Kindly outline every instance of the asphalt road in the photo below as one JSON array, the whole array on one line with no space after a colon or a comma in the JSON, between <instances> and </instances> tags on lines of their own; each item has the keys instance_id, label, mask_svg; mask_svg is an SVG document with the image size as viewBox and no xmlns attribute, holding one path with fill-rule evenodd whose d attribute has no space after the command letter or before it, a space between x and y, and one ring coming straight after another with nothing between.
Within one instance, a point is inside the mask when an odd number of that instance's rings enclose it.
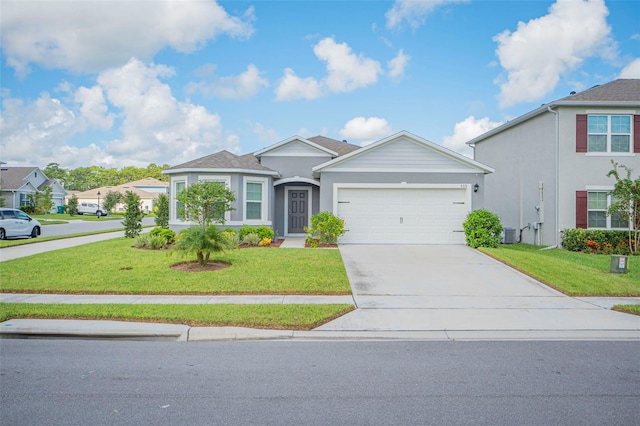
<instances>
[{"instance_id":1,"label":"asphalt road","mask_svg":"<svg viewBox=\"0 0 640 426\"><path fill-rule=\"evenodd\" d=\"M67 340L1 340L0 345L0 425L91 424L143 425L147 424L232 425L266 424L295 425L386 424L390 425L435 424L543 425L636 425L640 414L640 343L634 342L317 342L266 341L182 343Z\"/></svg>"},{"instance_id":2,"label":"asphalt road","mask_svg":"<svg viewBox=\"0 0 640 426\"><path fill-rule=\"evenodd\" d=\"M122 219L112 219L102 218L98 221L73 220L66 224L46 225L42 226L42 236L58 236L79 233L90 232L114 229L123 229ZM152 225L155 223L155 217L145 217L142 222L143 226Z\"/></svg>"}]
</instances>

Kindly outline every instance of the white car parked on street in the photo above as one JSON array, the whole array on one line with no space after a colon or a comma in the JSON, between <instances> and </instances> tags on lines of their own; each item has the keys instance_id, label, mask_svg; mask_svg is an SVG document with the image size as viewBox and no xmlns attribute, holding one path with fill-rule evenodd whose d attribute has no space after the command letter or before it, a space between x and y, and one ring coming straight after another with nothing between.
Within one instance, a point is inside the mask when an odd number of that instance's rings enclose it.
<instances>
[{"instance_id":1,"label":"white car parked on street","mask_svg":"<svg viewBox=\"0 0 640 426\"><path fill-rule=\"evenodd\" d=\"M41 234L41 225L39 221L30 217L30 216L18 209L4 208L0 208L0 240L3 240L9 237L29 236L35 238Z\"/></svg>"},{"instance_id":2,"label":"white car parked on street","mask_svg":"<svg viewBox=\"0 0 640 426\"><path fill-rule=\"evenodd\" d=\"M96 203L83 202L78 205L77 210L79 215L90 214L100 216L108 216L108 211Z\"/></svg>"}]
</instances>

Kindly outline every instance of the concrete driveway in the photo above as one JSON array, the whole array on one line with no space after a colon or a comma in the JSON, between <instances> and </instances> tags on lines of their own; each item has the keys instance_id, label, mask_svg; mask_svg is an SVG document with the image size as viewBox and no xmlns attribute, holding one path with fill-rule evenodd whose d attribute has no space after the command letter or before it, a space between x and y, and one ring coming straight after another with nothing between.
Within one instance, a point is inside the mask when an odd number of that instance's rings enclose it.
<instances>
[{"instance_id":1,"label":"concrete driveway","mask_svg":"<svg viewBox=\"0 0 640 426\"><path fill-rule=\"evenodd\" d=\"M640 338L640 317L611 311L584 300L568 297L514 270L471 248L464 246L406 245L341 245L340 249L351 285L357 310L322 326L315 330L388 331L445 331L450 339L453 332L473 331L504 332L506 337L510 332L535 331L556 332L559 337L565 337L569 333L579 336L581 331L593 335L593 331L621 332L626 336Z\"/></svg>"}]
</instances>

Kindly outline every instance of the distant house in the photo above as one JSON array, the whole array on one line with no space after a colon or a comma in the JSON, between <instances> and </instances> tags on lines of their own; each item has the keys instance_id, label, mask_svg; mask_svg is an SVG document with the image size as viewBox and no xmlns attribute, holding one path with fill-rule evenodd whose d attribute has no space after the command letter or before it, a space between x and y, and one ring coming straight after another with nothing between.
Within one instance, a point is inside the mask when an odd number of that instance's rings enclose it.
<instances>
[{"instance_id":1,"label":"distant house","mask_svg":"<svg viewBox=\"0 0 640 426\"><path fill-rule=\"evenodd\" d=\"M320 136L308 138L294 136L251 154L239 155L222 151L172 167L162 172L171 178L170 213L170 227L176 231L194 225L180 216L176 194L194 183L205 181L222 182L236 194L236 200L226 218L226 226L265 225L273 228L282 236L303 235L312 215L322 211L330 211L345 220L346 233L340 240L344 243L465 244L462 223L469 212L483 206L483 189L485 174L493 172L491 168L408 132L400 132L364 147Z\"/></svg>"},{"instance_id":2,"label":"distant house","mask_svg":"<svg viewBox=\"0 0 640 426\"><path fill-rule=\"evenodd\" d=\"M53 205L52 212L56 212L58 206L64 206L66 193L65 189L57 180L49 179L41 169L37 167L8 167L1 164L0 171L0 195L4 200L5 207L16 208L21 208L29 205L29 195L44 191L49 186L52 191L52 197Z\"/></svg>"},{"instance_id":3,"label":"distant house","mask_svg":"<svg viewBox=\"0 0 640 426\"><path fill-rule=\"evenodd\" d=\"M87 202L93 202L102 205L105 197L108 192L118 192L124 196L127 191L133 192L140 197L143 210L148 212L152 211L156 203L159 194L168 194L169 183L153 178L147 178L115 186L106 186L80 192L73 193L78 199L78 203ZM125 205L120 203L115 206L115 211L124 211Z\"/></svg>"},{"instance_id":4,"label":"distant house","mask_svg":"<svg viewBox=\"0 0 640 426\"><path fill-rule=\"evenodd\" d=\"M605 213L612 200L609 194L616 180L605 175L612 169L611 160L633 169L635 177L640 171L640 79L619 79L552 102L514 119L468 142L475 150L475 159L494 168L495 172L485 179L485 207L499 214L505 227L517 228L523 242L549 246L558 245L561 230L572 228L611 229L628 229L629 224L616 215L609 216Z\"/></svg>"}]
</instances>

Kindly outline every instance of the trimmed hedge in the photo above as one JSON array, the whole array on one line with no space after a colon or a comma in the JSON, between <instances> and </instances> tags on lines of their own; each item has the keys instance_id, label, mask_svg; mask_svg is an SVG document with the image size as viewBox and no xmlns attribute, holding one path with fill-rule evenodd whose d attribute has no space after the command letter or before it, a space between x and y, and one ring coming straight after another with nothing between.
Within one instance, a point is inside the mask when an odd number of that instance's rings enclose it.
<instances>
[{"instance_id":1,"label":"trimmed hedge","mask_svg":"<svg viewBox=\"0 0 640 426\"><path fill-rule=\"evenodd\" d=\"M610 252L609 254L629 254L629 235L628 231L620 230L606 230L584 229L578 228L576 229L565 229L561 231L561 235L562 247L568 251L581 252Z\"/></svg>"}]
</instances>

